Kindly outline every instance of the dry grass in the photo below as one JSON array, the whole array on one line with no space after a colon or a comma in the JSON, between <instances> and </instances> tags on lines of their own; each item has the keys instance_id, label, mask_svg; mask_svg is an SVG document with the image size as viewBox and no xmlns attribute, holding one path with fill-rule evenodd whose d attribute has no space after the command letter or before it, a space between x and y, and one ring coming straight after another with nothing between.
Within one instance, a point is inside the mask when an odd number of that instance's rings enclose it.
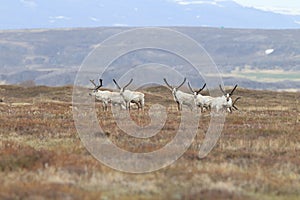
<instances>
[{"instance_id":1,"label":"dry grass","mask_svg":"<svg viewBox=\"0 0 300 200\"><path fill-rule=\"evenodd\" d=\"M237 89L236 96L242 96L242 100L238 104L240 111L227 115L222 135L213 151L203 160L197 160L198 144L202 143L204 134L208 127L210 117L207 113L202 116L198 133L193 143L185 154L172 165L152 173L135 175L116 171L105 166L92 157L83 146L77 134L72 117L71 96L73 87L61 87L55 88L41 87L23 88L15 86L0 86L0 97L5 101L0 103L0 183L0 199L298 199L300 184L300 119L299 93L260 91L251 91L244 89ZM110 112L103 113L99 106L98 113L98 119L108 137L116 144L125 149L136 152L146 152L161 148L171 140L176 133L180 117L173 102L169 91L161 87L145 88L147 105L144 116L133 109L131 116L136 123L142 125L148 124L150 119L147 112L151 104L159 103L168 107L168 119L162 131L155 136L144 140L131 137L117 128L113 117Z\"/></svg>"}]
</instances>

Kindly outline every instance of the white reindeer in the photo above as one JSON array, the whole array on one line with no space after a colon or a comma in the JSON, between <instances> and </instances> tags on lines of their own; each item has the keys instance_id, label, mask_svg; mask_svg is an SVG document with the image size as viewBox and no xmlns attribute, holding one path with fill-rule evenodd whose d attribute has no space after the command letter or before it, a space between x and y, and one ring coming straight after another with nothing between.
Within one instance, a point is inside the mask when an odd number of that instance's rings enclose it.
<instances>
[{"instance_id":1,"label":"white reindeer","mask_svg":"<svg viewBox=\"0 0 300 200\"><path fill-rule=\"evenodd\" d=\"M182 109L182 105L184 105L188 106L192 111L195 105L194 100L194 96L190 94L180 91L179 88L185 83L186 79L185 77L183 81L178 87L172 87L167 81L165 77L164 79L163 79L167 86L172 92L173 98L174 100L177 104L178 110L181 111Z\"/></svg>"},{"instance_id":2,"label":"white reindeer","mask_svg":"<svg viewBox=\"0 0 300 200\"><path fill-rule=\"evenodd\" d=\"M107 110L109 102L112 106L116 106L116 105L120 106L121 109L125 109L125 103L119 92L103 91L99 90L102 86L102 79L99 79L99 81L100 85L97 86L94 81L95 80L90 80L90 82L96 87L90 90L94 90L93 91L90 95L95 97L98 101L102 102L103 106L103 110Z\"/></svg>"},{"instance_id":3,"label":"white reindeer","mask_svg":"<svg viewBox=\"0 0 300 200\"><path fill-rule=\"evenodd\" d=\"M225 107L230 113L232 112L232 108L236 109L234 110L238 110L238 109L235 104L240 98L241 100L241 97L237 97L233 102L231 97L233 94L233 93L237 87L237 85L235 85L235 86L230 93L225 92L221 86L222 85L219 85L220 89L226 98L227 101L227 105Z\"/></svg>"},{"instance_id":4,"label":"white reindeer","mask_svg":"<svg viewBox=\"0 0 300 200\"><path fill-rule=\"evenodd\" d=\"M130 110L130 103L135 103L138 107L139 110L141 108L143 111L144 107L144 101L145 103L144 97L145 95L143 93L135 91L132 91L125 88L127 87L132 83L133 79L130 80L125 86L121 87L119 85L114 78L113 81L120 91L119 93L123 98L124 102L125 100L126 109Z\"/></svg>"},{"instance_id":5,"label":"white reindeer","mask_svg":"<svg viewBox=\"0 0 300 200\"><path fill-rule=\"evenodd\" d=\"M214 97L209 96L205 96L200 94L201 91L205 88L206 84L206 83L204 84L202 88L201 88L197 91L198 90L193 90L189 82L188 81L188 86L190 90L194 96L195 107L196 106L201 108L201 113L204 109L209 109L210 107L210 103L213 98Z\"/></svg>"},{"instance_id":6,"label":"white reindeer","mask_svg":"<svg viewBox=\"0 0 300 200\"><path fill-rule=\"evenodd\" d=\"M102 85L102 79L99 79L99 81L100 85L97 86L94 81L95 80L90 80L90 81L94 86L95 87L89 90L92 90L92 93L89 93L90 96L95 96L95 97L98 101L102 102L103 108L103 110L107 110L107 106L110 100L110 93L112 92L108 91L102 91L98 90L102 87L103 83Z\"/></svg>"},{"instance_id":7,"label":"white reindeer","mask_svg":"<svg viewBox=\"0 0 300 200\"><path fill-rule=\"evenodd\" d=\"M233 95L233 93L237 87L237 85L232 89L230 93L225 92L221 86L222 85L219 85L220 89L224 95L220 97L216 97L211 100L210 103L211 108L215 109L217 112L226 110L230 112L231 114L233 108L237 110L239 109L235 106L235 103L242 97L238 97L233 103L231 96Z\"/></svg>"},{"instance_id":8,"label":"white reindeer","mask_svg":"<svg viewBox=\"0 0 300 200\"><path fill-rule=\"evenodd\" d=\"M120 94L119 92L111 92L110 101L113 107L114 106L120 106L120 109L126 109L126 104L123 98Z\"/></svg>"}]
</instances>

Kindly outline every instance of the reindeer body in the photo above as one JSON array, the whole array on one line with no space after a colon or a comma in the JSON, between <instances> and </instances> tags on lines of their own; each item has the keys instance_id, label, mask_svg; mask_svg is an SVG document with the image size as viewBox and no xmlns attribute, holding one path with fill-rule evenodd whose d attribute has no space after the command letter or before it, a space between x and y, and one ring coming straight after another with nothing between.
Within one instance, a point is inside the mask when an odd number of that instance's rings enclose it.
<instances>
[{"instance_id":1,"label":"reindeer body","mask_svg":"<svg viewBox=\"0 0 300 200\"><path fill-rule=\"evenodd\" d=\"M188 106L191 110L193 110L195 105L194 100L194 96L190 94L180 91L179 88L185 83L186 79L185 77L183 81L178 87L173 87L169 84L165 78L163 79L167 86L172 92L172 95L174 100L177 104L177 107L179 111L182 110L182 106L184 105Z\"/></svg>"},{"instance_id":2,"label":"reindeer body","mask_svg":"<svg viewBox=\"0 0 300 200\"><path fill-rule=\"evenodd\" d=\"M123 99L124 100L126 109L130 110L130 103L135 103L138 107L139 110L141 108L143 111L144 109L144 101L145 103L144 97L145 95L143 93L135 91L127 90L126 87L130 85L133 80L133 79L130 80L128 84L127 83L124 87L120 87L118 83L117 83L115 79L113 79L113 81L120 91L119 93L120 95Z\"/></svg>"},{"instance_id":3,"label":"reindeer body","mask_svg":"<svg viewBox=\"0 0 300 200\"><path fill-rule=\"evenodd\" d=\"M96 85L93 79L89 81L96 87L90 90L94 91L88 95L92 96L96 96L95 97L98 101L102 102L103 108L103 110L107 110L109 102L113 106L117 105L121 108L125 109L125 103L122 97L119 92L103 91L99 90L102 86L102 79L99 79L100 85Z\"/></svg>"},{"instance_id":4,"label":"reindeer body","mask_svg":"<svg viewBox=\"0 0 300 200\"><path fill-rule=\"evenodd\" d=\"M126 106L126 109L130 109L130 103L134 103L138 106L138 110L139 108L143 109L144 107L144 95L143 93L129 90L123 90L125 91L121 91L120 94L123 98L125 102Z\"/></svg>"},{"instance_id":5,"label":"reindeer body","mask_svg":"<svg viewBox=\"0 0 300 200\"><path fill-rule=\"evenodd\" d=\"M205 107L207 110L210 106L210 102L212 98L213 97L208 96L204 96L199 93L205 88L206 84L206 82L203 86L203 87L198 90L193 90L189 82L188 81L188 85L190 90L193 95L194 101L194 103L197 108L200 107L202 112L203 111Z\"/></svg>"},{"instance_id":6,"label":"reindeer body","mask_svg":"<svg viewBox=\"0 0 300 200\"><path fill-rule=\"evenodd\" d=\"M95 98L99 101L102 102L104 110L107 110L109 102L113 106L120 106L121 109L125 109L126 107L125 101L124 101L122 96L121 96L119 92L102 91L99 90L90 94L96 97Z\"/></svg>"},{"instance_id":7,"label":"reindeer body","mask_svg":"<svg viewBox=\"0 0 300 200\"><path fill-rule=\"evenodd\" d=\"M90 92L90 96L95 96L95 97L98 101L102 102L103 108L103 110L107 110L107 105L109 104L110 100L111 93L110 91L106 91L94 90L91 94Z\"/></svg>"},{"instance_id":8,"label":"reindeer body","mask_svg":"<svg viewBox=\"0 0 300 200\"><path fill-rule=\"evenodd\" d=\"M233 108L237 110L239 109L235 106L235 103L242 97L238 97L233 103L231 96L233 95L233 93L237 87L237 85L235 85L235 86L230 93L226 93L222 88L221 85L219 85L220 89L223 93L224 95L220 97L216 97L211 100L210 103L211 108L215 109L217 112L222 111L226 111L226 110L231 113Z\"/></svg>"},{"instance_id":9,"label":"reindeer body","mask_svg":"<svg viewBox=\"0 0 300 200\"><path fill-rule=\"evenodd\" d=\"M125 109L126 108L126 104L123 98L120 94L119 92L111 92L110 101L112 105L112 106L116 106L116 105L120 106L121 109Z\"/></svg>"},{"instance_id":10,"label":"reindeer body","mask_svg":"<svg viewBox=\"0 0 300 200\"><path fill-rule=\"evenodd\" d=\"M216 112L223 111L229 107L231 101L231 106L232 104L232 100L230 97L227 102L227 98L224 96L220 96L222 97L216 97L212 98L210 102L210 106L211 108L216 110Z\"/></svg>"},{"instance_id":11,"label":"reindeer body","mask_svg":"<svg viewBox=\"0 0 300 200\"><path fill-rule=\"evenodd\" d=\"M203 112L204 108L209 109L210 107L210 103L213 98L214 97L209 96L205 96L200 94L194 94L194 101L196 106L201 108L201 112L202 110Z\"/></svg>"},{"instance_id":12,"label":"reindeer body","mask_svg":"<svg viewBox=\"0 0 300 200\"><path fill-rule=\"evenodd\" d=\"M178 110L182 110L182 105L186 105L187 106L192 110L193 110L195 104L194 101L194 96L190 94L186 93L176 89L177 88L173 88L172 93L174 100L177 104L178 106Z\"/></svg>"}]
</instances>

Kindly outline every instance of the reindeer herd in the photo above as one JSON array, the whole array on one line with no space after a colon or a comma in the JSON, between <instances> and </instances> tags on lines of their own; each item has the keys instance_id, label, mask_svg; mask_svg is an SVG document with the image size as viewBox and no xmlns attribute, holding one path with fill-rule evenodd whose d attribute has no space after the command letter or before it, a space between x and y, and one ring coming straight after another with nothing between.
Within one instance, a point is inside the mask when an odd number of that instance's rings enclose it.
<instances>
[{"instance_id":1,"label":"reindeer herd","mask_svg":"<svg viewBox=\"0 0 300 200\"><path fill-rule=\"evenodd\" d=\"M178 110L181 111L184 104L192 110L197 109L201 112L208 110L212 110L216 112L227 112L225 111L232 113L233 109L238 110L235 104L242 97L238 97L233 101L231 97L236 89L237 85L228 93L219 85L221 92L222 90L223 95L218 97L207 96L199 93L205 88L206 84L202 85L204 86L198 90L194 90L188 81L188 87L191 93L187 93L179 90L184 84L186 81L186 77L180 85L176 87L170 85L164 77L164 81L167 87L171 90L173 98L177 105ZM134 91L127 89L126 88L132 83L133 79L130 80L127 84L121 87L114 78L113 81L119 90L119 92L113 92L106 90L100 90L103 84L103 80L99 78L99 86L92 80L89 81L94 85L94 88L89 89L93 91L88 95L93 96L99 101L102 102L103 110L107 111L109 103L112 106L118 106L122 109L130 110L131 105L137 105L138 109L144 110L145 102L145 96L142 92Z\"/></svg>"}]
</instances>

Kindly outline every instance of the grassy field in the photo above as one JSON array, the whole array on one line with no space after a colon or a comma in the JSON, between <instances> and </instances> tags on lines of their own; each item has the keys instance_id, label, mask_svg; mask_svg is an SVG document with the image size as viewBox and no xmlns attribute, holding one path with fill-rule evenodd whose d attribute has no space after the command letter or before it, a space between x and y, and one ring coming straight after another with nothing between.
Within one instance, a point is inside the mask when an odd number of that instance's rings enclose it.
<instances>
[{"instance_id":1,"label":"grassy field","mask_svg":"<svg viewBox=\"0 0 300 200\"><path fill-rule=\"evenodd\" d=\"M245 69L241 69L237 68L230 73L224 75L224 76L231 77L237 77L246 78L253 81L267 82L271 82L290 81L300 81L300 72L295 70L287 71L285 71L281 69L265 70L259 69L250 69L246 67Z\"/></svg>"},{"instance_id":2,"label":"grassy field","mask_svg":"<svg viewBox=\"0 0 300 200\"><path fill-rule=\"evenodd\" d=\"M243 89L237 89L234 95L243 97L238 104L240 110L226 116L226 121L221 137L212 152L205 158L201 160L197 160L198 146L202 142L209 123L210 117L209 113L204 113L199 124L199 130L195 139L189 149L174 164L155 172L143 174L132 174L116 171L102 164L93 157L82 144L75 129L72 112L72 87L36 87L24 88L17 86L0 86L0 97L3 101L0 105L0 199L141 199L282 199L299 199L300 193L300 93L261 91L254 91ZM128 136L118 129L110 112L103 112L97 103L98 122L104 127L105 132L110 139L120 147L137 152L145 152L160 148L173 138L178 126L178 113L169 91L162 87L154 87L143 90L146 94L146 113L143 117L137 110L132 110L131 117L139 124L146 124L150 121L147 112L152 103L160 103L168 107L168 118L166 124L159 134L137 145L138 140Z\"/></svg>"}]
</instances>

